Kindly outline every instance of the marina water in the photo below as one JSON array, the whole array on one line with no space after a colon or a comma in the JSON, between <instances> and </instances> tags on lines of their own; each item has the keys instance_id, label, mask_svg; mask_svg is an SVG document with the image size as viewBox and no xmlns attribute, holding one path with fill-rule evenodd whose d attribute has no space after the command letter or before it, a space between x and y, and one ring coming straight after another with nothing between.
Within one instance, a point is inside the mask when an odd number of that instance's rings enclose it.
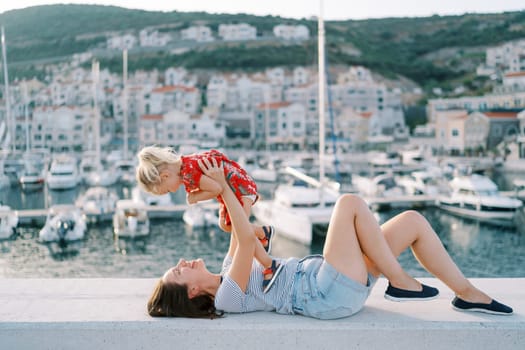
<instances>
[{"instance_id":1,"label":"marina water","mask_svg":"<svg viewBox=\"0 0 525 350\"><path fill-rule=\"evenodd\" d=\"M190 259L202 257L211 271L218 272L228 247L229 235L217 228L195 229L186 226L180 218L152 219L150 236L142 240L118 240L114 238L111 221L89 226L85 240L71 243L64 248L54 244L42 244L37 240L40 227L18 226L18 235L13 239L0 241L0 277L39 278L97 278L114 277L147 278L158 277L180 258ZM437 208L429 207L418 210L428 218L452 257L468 277L525 277L525 235L519 232L516 227L506 227L483 223L451 215ZM66 191L50 191L22 192L16 185L1 192L0 200L15 209L32 209L48 207L53 204L71 204L86 189L82 187ZM283 257L322 253L323 238L319 237L308 247L277 236L273 245L273 255ZM416 277L429 276L417 263L410 252L405 252L400 258L402 265ZM375 213L382 223L402 210L393 209ZM116 186L115 190L121 198L131 198L131 188ZM261 184L260 189L264 197L271 195L272 185ZM174 195L174 201L180 203L184 201L184 190Z\"/></svg>"}]
</instances>

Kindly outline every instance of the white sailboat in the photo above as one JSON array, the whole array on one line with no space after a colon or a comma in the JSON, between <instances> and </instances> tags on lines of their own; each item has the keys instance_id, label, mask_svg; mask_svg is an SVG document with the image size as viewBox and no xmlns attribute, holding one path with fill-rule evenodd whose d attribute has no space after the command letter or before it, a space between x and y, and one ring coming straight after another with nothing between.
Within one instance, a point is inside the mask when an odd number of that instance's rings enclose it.
<instances>
[{"instance_id":1,"label":"white sailboat","mask_svg":"<svg viewBox=\"0 0 525 350\"><path fill-rule=\"evenodd\" d=\"M66 154L57 154L53 156L53 158L45 179L45 180L49 189L54 190L62 190L74 188L78 185L81 179L78 170L77 161L73 156Z\"/></svg>"},{"instance_id":2,"label":"white sailboat","mask_svg":"<svg viewBox=\"0 0 525 350\"><path fill-rule=\"evenodd\" d=\"M1 35L2 57L4 76L5 94L4 92L5 106L5 122L0 123L0 144L1 148L0 161L0 189L6 187L10 186L10 179L5 173L4 169L5 161L9 152L9 148L11 144L10 138L13 133L10 109L10 103L9 90L8 75L6 55L6 49L4 28L2 25L1 30Z\"/></svg>"},{"instance_id":3,"label":"white sailboat","mask_svg":"<svg viewBox=\"0 0 525 350\"><path fill-rule=\"evenodd\" d=\"M150 223L148 214L143 203L127 199L117 200L115 213L113 216L113 226L114 234L118 237L137 238L149 235L150 231Z\"/></svg>"},{"instance_id":4,"label":"white sailboat","mask_svg":"<svg viewBox=\"0 0 525 350\"><path fill-rule=\"evenodd\" d=\"M325 175L325 82L326 84L324 41L325 34L321 3L320 15L318 21L318 46L319 58L318 62L319 108L319 181L295 169L288 167L284 170L304 182L301 187L296 184L279 185L274 193L274 200L261 201L254 205L252 211L257 220L264 223L273 225L279 234L307 245L311 244L313 237L314 231L325 232L330 219L334 204L339 194L338 186L329 186ZM321 230L314 229L321 226Z\"/></svg>"},{"instance_id":5,"label":"white sailboat","mask_svg":"<svg viewBox=\"0 0 525 350\"><path fill-rule=\"evenodd\" d=\"M104 187L98 186L100 187L91 187L75 201L75 206L81 209L83 213L89 221L100 222L102 221L111 220L116 208L116 202L119 200L118 195L114 191Z\"/></svg>"},{"instance_id":6,"label":"white sailboat","mask_svg":"<svg viewBox=\"0 0 525 350\"><path fill-rule=\"evenodd\" d=\"M97 90L99 79L99 61L93 61L92 71L93 89L93 114L94 112L93 134L95 141L95 147L94 158L91 163L84 162L82 165L83 173L84 171L83 178L86 184L90 186L110 186L115 184L117 180L117 175L115 169L105 169L102 164L101 159L100 128L100 112L98 107Z\"/></svg>"},{"instance_id":7,"label":"white sailboat","mask_svg":"<svg viewBox=\"0 0 525 350\"><path fill-rule=\"evenodd\" d=\"M0 240L7 239L15 235L16 233L16 228L18 224L18 216L17 212L6 205L2 205L0 202Z\"/></svg>"},{"instance_id":8,"label":"white sailboat","mask_svg":"<svg viewBox=\"0 0 525 350\"><path fill-rule=\"evenodd\" d=\"M45 163L42 159L41 155L33 155L31 151L31 146L29 128L29 113L28 109L29 101L26 82L24 81L21 86L23 91L24 101L25 128L26 136L26 149L23 158L24 167L19 175L18 180L22 189L26 191L31 190L38 190L43 188L45 181Z\"/></svg>"},{"instance_id":9,"label":"white sailboat","mask_svg":"<svg viewBox=\"0 0 525 350\"><path fill-rule=\"evenodd\" d=\"M130 185L136 183L135 171L136 167L136 159L132 159L129 157L128 146L128 91L127 83L128 67L128 53L125 48L123 51L123 83L122 98L123 120L123 152L122 159L119 159L115 164L116 172L121 183Z\"/></svg>"},{"instance_id":10,"label":"white sailboat","mask_svg":"<svg viewBox=\"0 0 525 350\"><path fill-rule=\"evenodd\" d=\"M7 132L7 129L3 121L0 125L0 144L1 148L0 161L0 189L10 186L10 181L9 177L5 174L4 169L4 164L8 153L9 135Z\"/></svg>"}]
</instances>

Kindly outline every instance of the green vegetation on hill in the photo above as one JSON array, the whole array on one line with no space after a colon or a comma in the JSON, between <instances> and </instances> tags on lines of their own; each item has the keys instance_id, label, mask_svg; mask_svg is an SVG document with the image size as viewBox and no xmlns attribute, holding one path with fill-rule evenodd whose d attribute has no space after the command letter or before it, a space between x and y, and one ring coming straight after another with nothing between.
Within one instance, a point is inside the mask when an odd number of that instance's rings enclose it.
<instances>
[{"instance_id":1,"label":"green vegetation on hill","mask_svg":"<svg viewBox=\"0 0 525 350\"><path fill-rule=\"evenodd\" d=\"M191 25L202 24L210 27L216 32L220 23L248 23L256 27L260 38L272 37L272 28L278 24L304 24L310 29L311 39L302 43L286 43L275 40L263 40L256 42L218 43L208 46L199 45L193 50L180 54L173 54L167 49L163 51L142 51L130 52L130 69L161 69L175 65L182 65L188 68L233 69L254 70L268 67L316 64L317 57L316 48L317 22L313 19L297 20L271 16L265 16L170 12L152 12L108 6L86 5L46 5L11 11L0 14L0 22L6 29L10 70L14 71L11 78L35 75L37 65L48 60L103 47L110 34L137 33L143 28L152 27L162 32L175 33ZM472 77L472 73L476 66L484 61L484 48L514 39L525 38L525 12L509 12L500 14L467 14L460 16L435 16L423 18L391 18L364 20L330 21L325 22L327 37L327 57L330 64L360 64L389 77L404 76L427 88L438 86L451 86L467 82L471 89L481 91L487 87ZM100 61L114 71L121 71L120 57L116 54L113 58L102 56ZM433 53L449 48L448 55L433 58Z\"/></svg>"}]
</instances>

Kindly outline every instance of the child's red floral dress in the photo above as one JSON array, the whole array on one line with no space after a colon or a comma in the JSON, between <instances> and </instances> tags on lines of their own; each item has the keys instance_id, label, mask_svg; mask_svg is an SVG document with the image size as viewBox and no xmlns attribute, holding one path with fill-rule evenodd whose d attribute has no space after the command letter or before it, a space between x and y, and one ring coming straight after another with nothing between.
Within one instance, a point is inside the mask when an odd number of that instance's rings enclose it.
<instances>
[{"instance_id":1,"label":"child's red floral dress","mask_svg":"<svg viewBox=\"0 0 525 350\"><path fill-rule=\"evenodd\" d=\"M238 163L230 159L220 152L215 150L205 152L183 156L181 156L181 167L180 174L187 193L199 190L200 180L203 174L198 164L199 159L212 158L216 159L218 164L222 162L227 182L233 191L236 197L242 205L243 203L242 196L256 195L256 201L258 197L256 183ZM230 225L231 221L229 215L226 212L226 223ZM216 198L220 203L224 204L220 195Z\"/></svg>"}]
</instances>

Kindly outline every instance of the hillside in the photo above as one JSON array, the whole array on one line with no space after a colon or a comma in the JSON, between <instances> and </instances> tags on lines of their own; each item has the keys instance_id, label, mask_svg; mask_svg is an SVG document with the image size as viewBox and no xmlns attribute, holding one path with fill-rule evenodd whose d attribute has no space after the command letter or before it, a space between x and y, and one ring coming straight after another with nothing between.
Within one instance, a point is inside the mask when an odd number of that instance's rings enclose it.
<instances>
[{"instance_id":1,"label":"hillside","mask_svg":"<svg viewBox=\"0 0 525 350\"><path fill-rule=\"evenodd\" d=\"M313 19L297 20L271 16L264 16L169 12L152 12L108 6L88 5L46 5L11 11L0 14L0 24L5 26L8 48L8 59L11 79L34 75L43 75L37 64L89 50L101 55L102 64L115 71L121 71L120 58L110 53L103 54L102 48L109 34L135 33L146 27L151 27L167 33L175 33L191 25L200 24L210 26L215 32L220 23L249 23L257 28L258 41L239 43L224 43L218 42L208 45L198 45L185 53L173 54L168 50L144 50L130 53L130 69L163 68L174 65L181 65L191 69L235 69L252 70L275 66L307 65L316 63L316 40L317 22ZM412 80L428 90L436 86L453 88L456 84L465 84L471 93L478 93L489 88L484 80L473 76L475 67L485 60L485 47L520 38L525 38L525 12L510 12L499 14L467 14L460 16L436 16L421 18L391 18L364 20L330 21L325 22L327 37L327 58L330 65L345 64L361 64L390 78L396 78L400 75ZM288 43L271 39L273 26L281 23L306 25L310 30L311 40L300 43Z\"/></svg>"}]
</instances>

